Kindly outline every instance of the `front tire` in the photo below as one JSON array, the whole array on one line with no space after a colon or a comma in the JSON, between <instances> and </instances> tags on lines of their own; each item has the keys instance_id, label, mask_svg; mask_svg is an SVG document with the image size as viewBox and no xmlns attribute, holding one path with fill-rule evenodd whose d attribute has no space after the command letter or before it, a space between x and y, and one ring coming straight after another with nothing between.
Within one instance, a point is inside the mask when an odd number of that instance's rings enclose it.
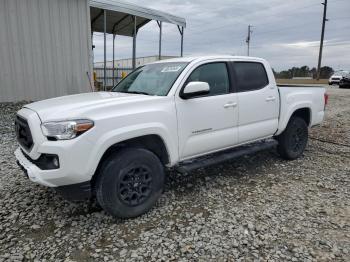
<instances>
[{"instance_id":1,"label":"front tire","mask_svg":"<svg viewBox=\"0 0 350 262\"><path fill-rule=\"evenodd\" d=\"M296 116L292 116L286 128L282 134L277 137L279 143L277 147L278 153L285 159L290 160L294 160L302 155L307 145L308 137L308 127L304 119Z\"/></svg>"},{"instance_id":2,"label":"front tire","mask_svg":"<svg viewBox=\"0 0 350 262\"><path fill-rule=\"evenodd\" d=\"M96 192L97 200L103 209L114 217L125 218L130 218L139 216L145 213L151 209L161 195L163 190L165 174L163 166L160 160L154 153L142 148L126 148L116 152L106 159L102 166L96 185Z\"/></svg>"}]
</instances>

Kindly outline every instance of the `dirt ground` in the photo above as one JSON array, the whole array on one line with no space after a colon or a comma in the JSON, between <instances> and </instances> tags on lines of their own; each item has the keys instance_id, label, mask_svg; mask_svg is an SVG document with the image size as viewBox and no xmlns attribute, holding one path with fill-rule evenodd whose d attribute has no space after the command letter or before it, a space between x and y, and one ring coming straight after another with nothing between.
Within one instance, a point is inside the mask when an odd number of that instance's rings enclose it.
<instances>
[{"instance_id":1,"label":"dirt ground","mask_svg":"<svg viewBox=\"0 0 350 262\"><path fill-rule=\"evenodd\" d=\"M333 87L327 89L330 97L325 120L322 125L311 130L309 144L302 158L294 161L283 161L274 150L239 158L221 165L199 170L186 176L170 172L164 194L155 208L145 215L135 219L127 220L114 219L97 207L84 202L76 204L65 201L52 190L32 183L25 178L15 162L13 152L17 146L13 130L13 118L20 105L14 104L0 104L0 261L25 261L29 260L46 261L226 261L350 261L350 89L344 90Z\"/></svg>"}]
</instances>

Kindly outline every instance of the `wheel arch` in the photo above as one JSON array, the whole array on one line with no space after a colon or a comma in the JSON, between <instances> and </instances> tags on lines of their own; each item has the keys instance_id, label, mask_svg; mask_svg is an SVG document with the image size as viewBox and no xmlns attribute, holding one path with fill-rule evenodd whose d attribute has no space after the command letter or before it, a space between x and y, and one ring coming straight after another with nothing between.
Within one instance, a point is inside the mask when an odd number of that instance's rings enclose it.
<instances>
[{"instance_id":1,"label":"wheel arch","mask_svg":"<svg viewBox=\"0 0 350 262\"><path fill-rule=\"evenodd\" d=\"M307 107L303 107L298 109L293 112L288 121L289 123L290 118L296 116L300 117L301 118L305 121L308 126L310 126L311 122L311 109Z\"/></svg>"},{"instance_id":2,"label":"wheel arch","mask_svg":"<svg viewBox=\"0 0 350 262\"><path fill-rule=\"evenodd\" d=\"M285 118L279 125L278 131L277 131L275 135L278 135L282 133L285 129L290 120L293 116L297 116L300 117L305 120L306 124L310 127L312 122L312 110L310 105L305 105L301 104L291 109L287 115L288 117Z\"/></svg>"},{"instance_id":3,"label":"wheel arch","mask_svg":"<svg viewBox=\"0 0 350 262\"><path fill-rule=\"evenodd\" d=\"M156 134L150 134L131 138L126 140L120 141L109 146L104 152L99 161L91 180L91 184L94 185L97 177L104 161L113 154L121 149L129 147L139 148L143 148L148 150L155 154L160 160L164 166L171 163L171 157L168 149L166 144L164 140L160 135Z\"/></svg>"}]
</instances>

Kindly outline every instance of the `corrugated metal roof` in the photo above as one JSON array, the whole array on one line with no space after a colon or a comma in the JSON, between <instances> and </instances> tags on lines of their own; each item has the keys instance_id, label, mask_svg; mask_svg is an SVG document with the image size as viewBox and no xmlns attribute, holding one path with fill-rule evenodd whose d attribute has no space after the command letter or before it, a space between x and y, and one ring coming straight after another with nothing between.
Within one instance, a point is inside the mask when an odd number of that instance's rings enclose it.
<instances>
[{"instance_id":1,"label":"corrugated metal roof","mask_svg":"<svg viewBox=\"0 0 350 262\"><path fill-rule=\"evenodd\" d=\"M142 7L134 4L123 1L117 0L90 0L90 7L92 26L92 30L98 32L104 32L103 23L103 16L100 10L107 10L107 33L115 33L121 35L132 36L133 32L133 16L136 16L137 24L138 29L149 22L149 21L154 20L165 22L177 25L182 27L186 27L186 19L179 17L160 11L149 8Z\"/></svg>"}]
</instances>

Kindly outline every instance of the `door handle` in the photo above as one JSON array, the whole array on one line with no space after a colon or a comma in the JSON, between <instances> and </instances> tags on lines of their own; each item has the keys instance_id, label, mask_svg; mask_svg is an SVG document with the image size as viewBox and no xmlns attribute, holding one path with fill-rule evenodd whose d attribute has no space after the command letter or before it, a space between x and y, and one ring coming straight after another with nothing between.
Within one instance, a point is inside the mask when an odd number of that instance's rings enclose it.
<instances>
[{"instance_id":1,"label":"door handle","mask_svg":"<svg viewBox=\"0 0 350 262\"><path fill-rule=\"evenodd\" d=\"M270 96L266 98L267 103L268 102L271 101L275 101L276 99L276 97L272 96Z\"/></svg>"},{"instance_id":2,"label":"door handle","mask_svg":"<svg viewBox=\"0 0 350 262\"><path fill-rule=\"evenodd\" d=\"M228 102L228 103L224 105L224 108L236 107L237 105L237 103L233 102Z\"/></svg>"}]
</instances>

